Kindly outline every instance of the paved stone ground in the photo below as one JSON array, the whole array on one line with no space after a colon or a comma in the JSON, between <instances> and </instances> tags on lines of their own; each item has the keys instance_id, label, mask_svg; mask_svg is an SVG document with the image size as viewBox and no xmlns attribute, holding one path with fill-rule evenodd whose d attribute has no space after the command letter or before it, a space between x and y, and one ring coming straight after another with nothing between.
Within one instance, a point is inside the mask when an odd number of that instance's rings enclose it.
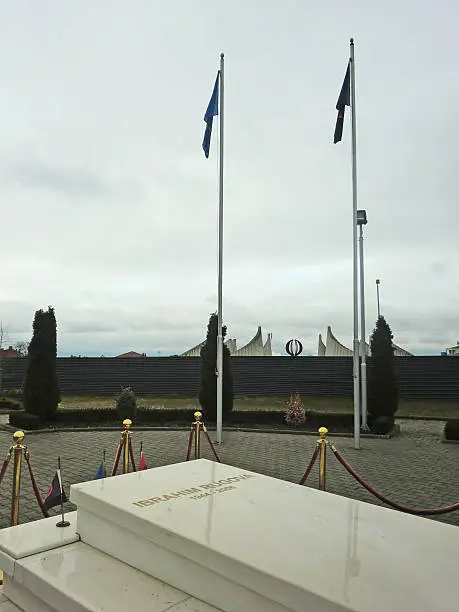
<instances>
[{"instance_id":1,"label":"paved stone ground","mask_svg":"<svg viewBox=\"0 0 459 612\"><path fill-rule=\"evenodd\" d=\"M459 445L440 443L444 423L423 421L400 421L401 434L391 439L362 439L362 450L356 451L350 438L329 436L344 457L372 486L395 501L417 508L430 508L459 502ZM107 452L107 465L109 469L119 440L119 432L87 431L89 432L58 432L28 435L25 440L29 447L32 465L41 490L45 494L55 472L57 456L61 455L64 485L68 492L70 484L92 479L100 462L104 448ZM298 483L315 448L315 437L303 435L226 432L223 446L218 449L222 462L241 468ZM184 461L186 453L188 433L167 431L138 431L133 434L136 456L141 440L150 467ZM372 503L380 503L357 483L329 452L327 459L327 491ZM27 470L23 471L20 520L24 522L39 519L41 515L34 498ZM12 466L10 466L0 489L0 527L6 527L9 523ZM12 441L11 433L0 430L0 454L5 455ZM459 526L459 511L441 516L437 519ZM318 475L317 466L310 475L309 486L317 487ZM210 459L212 455L203 440L203 456ZM74 507L69 503L65 506L70 510Z\"/></svg>"}]
</instances>

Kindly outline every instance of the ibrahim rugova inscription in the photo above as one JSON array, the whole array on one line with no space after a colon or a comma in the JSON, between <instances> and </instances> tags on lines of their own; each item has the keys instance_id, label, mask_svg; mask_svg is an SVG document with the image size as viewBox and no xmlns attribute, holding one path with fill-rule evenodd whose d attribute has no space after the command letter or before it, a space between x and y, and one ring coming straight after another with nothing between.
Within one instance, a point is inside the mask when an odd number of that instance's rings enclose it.
<instances>
[{"instance_id":1,"label":"ibrahim rugova inscription","mask_svg":"<svg viewBox=\"0 0 459 612\"><path fill-rule=\"evenodd\" d=\"M242 474L235 476L204 484L199 485L195 487L146 499L133 502L134 506L142 507L154 505L158 503L165 502L175 499L186 497L192 500L197 500L205 498L215 494L230 491L236 489L236 483L247 479L256 478L256 476L251 474Z\"/></svg>"}]
</instances>

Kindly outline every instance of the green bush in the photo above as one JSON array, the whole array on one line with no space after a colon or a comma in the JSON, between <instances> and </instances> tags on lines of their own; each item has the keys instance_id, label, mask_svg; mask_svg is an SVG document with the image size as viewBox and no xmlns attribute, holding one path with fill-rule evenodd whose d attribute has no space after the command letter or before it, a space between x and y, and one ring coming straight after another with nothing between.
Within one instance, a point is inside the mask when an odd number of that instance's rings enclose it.
<instances>
[{"instance_id":1,"label":"green bush","mask_svg":"<svg viewBox=\"0 0 459 612\"><path fill-rule=\"evenodd\" d=\"M448 440L459 440L459 419L454 419L446 421L445 430L444 428L445 438Z\"/></svg>"},{"instance_id":2,"label":"green bush","mask_svg":"<svg viewBox=\"0 0 459 612\"><path fill-rule=\"evenodd\" d=\"M394 426L394 418L391 416L381 416L374 419L371 424L371 429L372 433L380 435L384 435L390 433Z\"/></svg>"},{"instance_id":3,"label":"green bush","mask_svg":"<svg viewBox=\"0 0 459 612\"><path fill-rule=\"evenodd\" d=\"M38 416L36 415L21 411L17 412L10 413L9 418L9 424L15 427L28 430L39 429L40 427L40 421Z\"/></svg>"},{"instance_id":4,"label":"green bush","mask_svg":"<svg viewBox=\"0 0 459 612\"><path fill-rule=\"evenodd\" d=\"M392 419L398 408L398 390L394 367L394 348L392 343L393 335L390 327L383 316L379 316L370 340L371 350L371 358L369 359L368 382L367 390L368 392L368 410L370 417L376 421L379 417L388 417Z\"/></svg>"},{"instance_id":5,"label":"green bush","mask_svg":"<svg viewBox=\"0 0 459 612\"><path fill-rule=\"evenodd\" d=\"M7 399L3 398L0 398L0 409L11 411L9 410L20 410L22 407L21 403L15 401L11 401Z\"/></svg>"},{"instance_id":6,"label":"green bush","mask_svg":"<svg viewBox=\"0 0 459 612\"><path fill-rule=\"evenodd\" d=\"M4 391L4 395L9 398L19 400L17 401L22 401L23 397L23 390L20 388L12 388Z\"/></svg>"},{"instance_id":7,"label":"green bush","mask_svg":"<svg viewBox=\"0 0 459 612\"><path fill-rule=\"evenodd\" d=\"M308 425L308 429L313 430L317 430L321 427L326 427L329 431L331 435L335 432L352 431L354 424L354 417L353 413L347 412L346 413L340 412L327 412L325 413L313 411L308 411L306 417Z\"/></svg>"},{"instance_id":8,"label":"green bush","mask_svg":"<svg viewBox=\"0 0 459 612\"><path fill-rule=\"evenodd\" d=\"M116 411L120 419L132 419L136 417L137 411L137 399L134 392L131 387L122 387L119 395L116 400Z\"/></svg>"},{"instance_id":9,"label":"green bush","mask_svg":"<svg viewBox=\"0 0 459 612\"><path fill-rule=\"evenodd\" d=\"M28 349L28 362L24 385L24 407L27 412L37 415L42 422L52 418L57 411L61 399L56 371L57 339L55 312L51 306L47 311L40 310L36 311L33 326L33 336Z\"/></svg>"},{"instance_id":10,"label":"green bush","mask_svg":"<svg viewBox=\"0 0 459 612\"><path fill-rule=\"evenodd\" d=\"M217 351L218 319L217 314L212 314L208 322L206 341L202 347L200 353L200 372L199 401L202 411L204 419L210 422L216 420L217 408L216 404L217 400L217 378L216 374L217 364ZM227 345L225 343L223 347L222 418L224 422L229 421L233 406L234 395L233 386L233 379L231 363L231 356ZM222 330L223 339L227 333L227 328L223 325Z\"/></svg>"}]
</instances>

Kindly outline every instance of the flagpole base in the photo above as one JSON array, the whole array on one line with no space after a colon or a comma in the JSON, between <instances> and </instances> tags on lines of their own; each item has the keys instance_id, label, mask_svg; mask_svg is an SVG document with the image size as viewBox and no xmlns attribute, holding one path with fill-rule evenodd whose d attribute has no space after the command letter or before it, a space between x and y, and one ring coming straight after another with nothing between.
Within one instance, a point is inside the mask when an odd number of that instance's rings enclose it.
<instances>
[{"instance_id":1,"label":"flagpole base","mask_svg":"<svg viewBox=\"0 0 459 612\"><path fill-rule=\"evenodd\" d=\"M61 527L59 528L66 527L70 526L70 522L66 520L62 520L56 523L56 527Z\"/></svg>"}]
</instances>

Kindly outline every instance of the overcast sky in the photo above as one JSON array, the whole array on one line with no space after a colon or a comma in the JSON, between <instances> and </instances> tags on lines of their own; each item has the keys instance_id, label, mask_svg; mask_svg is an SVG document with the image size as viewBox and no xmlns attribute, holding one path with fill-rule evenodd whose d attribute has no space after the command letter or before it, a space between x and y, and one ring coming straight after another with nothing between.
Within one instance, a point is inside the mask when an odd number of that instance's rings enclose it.
<instances>
[{"instance_id":1,"label":"overcast sky","mask_svg":"<svg viewBox=\"0 0 459 612\"><path fill-rule=\"evenodd\" d=\"M381 278L381 308L393 330L395 343L417 354L435 354L459 340L458 172L459 162L459 89L457 43L459 8L452 0L356 1L189 0L2 0L0 7L0 204L2 213L0 317L11 343L30 338L35 310L53 305L57 315L59 354L114 355L132 349L149 355L179 353L203 340L209 314L217 309L217 141L214 134L209 161L202 153L203 115L212 91L221 50L226 59L224 282L224 320L240 347L253 336L258 325L273 335L274 351L284 353L285 342L292 337L302 340L306 353L317 353L317 338L330 324L339 341L352 346L352 217L350 112L346 114L343 141L333 146L335 106L347 64L351 35L356 41L356 72L359 208L366 208L369 222L365 229L367 328L371 333L377 315L375 279Z\"/></svg>"}]
</instances>

